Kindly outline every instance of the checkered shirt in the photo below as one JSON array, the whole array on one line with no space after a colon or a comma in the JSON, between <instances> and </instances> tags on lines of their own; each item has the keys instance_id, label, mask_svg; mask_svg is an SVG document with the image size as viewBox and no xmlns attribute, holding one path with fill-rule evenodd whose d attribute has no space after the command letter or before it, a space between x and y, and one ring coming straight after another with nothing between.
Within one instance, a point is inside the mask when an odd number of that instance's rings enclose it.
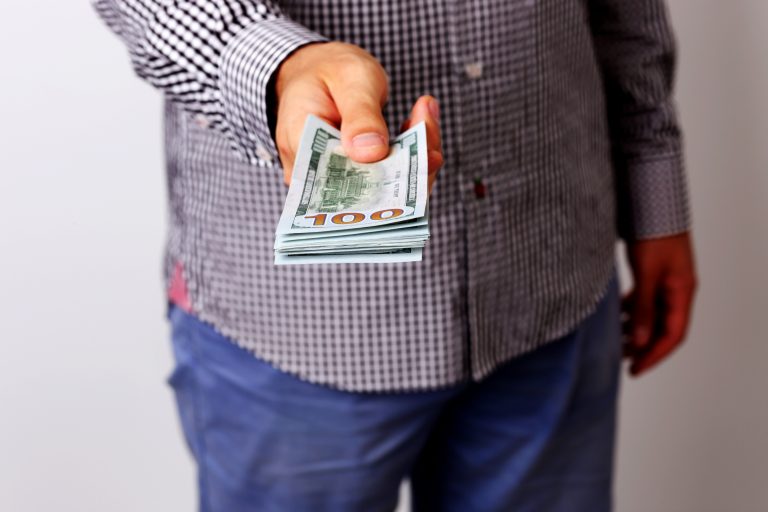
<instances>
[{"instance_id":1,"label":"checkered shirt","mask_svg":"<svg viewBox=\"0 0 768 512\"><path fill-rule=\"evenodd\" d=\"M312 382L355 391L395 391L433 389L469 379L481 379L501 363L570 332L596 307L613 272L616 235L632 240L682 233L690 227L680 134L671 93L675 56L664 0L185 0L94 0L98 13L127 45L136 73L163 91L166 98L166 139L170 226L165 267L168 281L181 264L193 312L238 344L278 368ZM273 237L287 190L270 129L270 80L280 63L302 44L329 39L355 43L376 56L390 75L390 99L383 113L392 130L396 130L420 94L433 94L441 103L445 163L430 201L432 237L420 263L274 266Z\"/></svg>"}]
</instances>

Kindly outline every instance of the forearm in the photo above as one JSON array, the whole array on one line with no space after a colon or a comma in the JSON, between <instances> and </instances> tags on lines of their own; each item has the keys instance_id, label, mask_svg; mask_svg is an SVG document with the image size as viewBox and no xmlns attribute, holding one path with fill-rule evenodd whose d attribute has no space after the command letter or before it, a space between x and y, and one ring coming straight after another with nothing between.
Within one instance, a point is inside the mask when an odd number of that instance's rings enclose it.
<instances>
[{"instance_id":1,"label":"forearm","mask_svg":"<svg viewBox=\"0 0 768 512\"><path fill-rule=\"evenodd\" d=\"M596 52L603 74L613 150L618 196L620 234L627 240L654 238L687 231L690 226L690 219L683 159L682 141L673 94L676 54L675 42L663 0L591 0L590 17Z\"/></svg>"}]
</instances>

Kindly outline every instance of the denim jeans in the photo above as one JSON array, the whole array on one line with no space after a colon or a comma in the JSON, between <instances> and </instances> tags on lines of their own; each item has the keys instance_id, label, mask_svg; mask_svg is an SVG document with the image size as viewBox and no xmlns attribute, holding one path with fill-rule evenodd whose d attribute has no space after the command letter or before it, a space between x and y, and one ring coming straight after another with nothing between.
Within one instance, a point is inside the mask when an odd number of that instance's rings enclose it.
<instances>
[{"instance_id":1,"label":"denim jeans","mask_svg":"<svg viewBox=\"0 0 768 512\"><path fill-rule=\"evenodd\" d=\"M401 480L411 478L413 512L437 511L456 512L603 512L610 511L618 378L621 358L618 283L615 274L606 294L593 313L572 332L528 354L509 361L480 382L465 382L446 389L395 393L352 393L306 382L270 366L188 313L174 307L169 311L176 366L169 380L175 391L182 427L198 466L200 512L371 512L395 510Z\"/></svg>"}]
</instances>

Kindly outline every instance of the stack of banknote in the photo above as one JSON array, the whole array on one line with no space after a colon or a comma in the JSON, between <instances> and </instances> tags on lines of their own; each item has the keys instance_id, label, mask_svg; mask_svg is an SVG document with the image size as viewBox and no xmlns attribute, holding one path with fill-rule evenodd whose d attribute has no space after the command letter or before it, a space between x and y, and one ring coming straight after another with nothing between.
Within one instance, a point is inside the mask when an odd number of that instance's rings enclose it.
<instances>
[{"instance_id":1,"label":"stack of banknote","mask_svg":"<svg viewBox=\"0 0 768 512\"><path fill-rule=\"evenodd\" d=\"M357 163L348 158L342 148L340 131L316 117L308 116L296 158L290 187L277 229L274 249L276 264L339 263L375 263L421 261L422 249L429 237L428 211L426 130L424 123L414 126L394 139L387 158L372 164Z\"/></svg>"}]
</instances>

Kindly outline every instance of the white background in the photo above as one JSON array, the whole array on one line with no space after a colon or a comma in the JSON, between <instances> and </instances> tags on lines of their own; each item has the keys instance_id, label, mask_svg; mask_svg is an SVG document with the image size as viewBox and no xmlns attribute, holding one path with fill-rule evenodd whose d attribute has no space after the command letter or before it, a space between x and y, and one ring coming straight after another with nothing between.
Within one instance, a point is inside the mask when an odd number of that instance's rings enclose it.
<instances>
[{"instance_id":1,"label":"white background","mask_svg":"<svg viewBox=\"0 0 768 512\"><path fill-rule=\"evenodd\" d=\"M124 48L97 20L86 2L43 0L5 4L0 41L2 64L0 115L0 510L78 512L193 511L195 474L178 429L172 396L164 381L171 367L160 278L160 261L165 221L160 96L132 75ZM764 0L670 0L682 53L678 94L686 134L696 241L702 283L690 340L674 358L648 377L624 382L616 490L618 512L762 512L768 510L768 337L765 320L768 315L768 226L768 3Z\"/></svg>"}]
</instances>

